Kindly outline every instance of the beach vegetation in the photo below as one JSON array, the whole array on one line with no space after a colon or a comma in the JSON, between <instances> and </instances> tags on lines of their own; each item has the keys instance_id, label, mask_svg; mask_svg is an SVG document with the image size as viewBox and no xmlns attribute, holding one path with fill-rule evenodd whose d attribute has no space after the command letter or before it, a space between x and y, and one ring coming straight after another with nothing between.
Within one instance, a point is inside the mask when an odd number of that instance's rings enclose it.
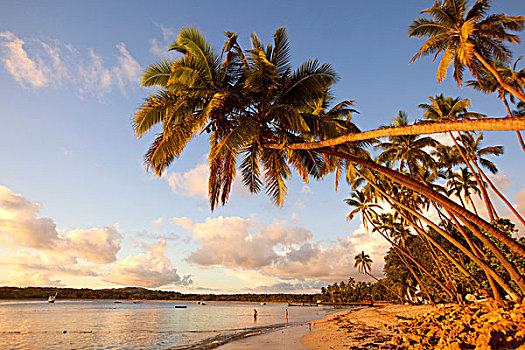
<instances>
[{"instance_id":1,"label":"beach vegetation","mask_svg":"<svg viewBox=\"0 0 525 350\"><path fill-rule=\"evenodd\" d=\"M275 205L282 206L287 192L287 183L293 168L303 181L318 180L334 172L337 190L342 176L353 191L346 203L355 208L348 215L349 221L360 212L367 231L369 224L392 245L394 253L410 273L411 288L419 288L429 301L438 300L461 301L461 284L475 285L470 264L475 265L491 289L486 294L499 301L503 295L520 302L525 294L525 280L515 257L525 258L525 246L497 224L500 218L488 192L492 191L508 206L517 220L523 222L522 217L490 180L485 171L496 173L498 169L491 157L502 155L502 146L482 146L484 130L516 130L525 128L525 118L510 114L505 118L488 118L484 114L470 111L470 100L440 94L429 98L430 103L422 103L423 119L410 124L407 113L401 112L388 124L363 133L354 122L356 100L334 102L332 88L337 79L334 67L314 59L307 60L294 69L291 64L289 44L285 28L276 29L272 44L264 45L255 32L250 38L250 48L242 49L236 33L227 31L225 43L217 52L196 28L184 27L170 49L180 54L175 60L155 62L144 73L142 85L159 89L148 96L135 115L133 122L137 138L155 129L158 133L145 156L146 167L159 176L180 156L190 140L202 134L208 134L210 172L208 190L211 210L227 202L234 177L239 174L251 193L265 191ZM481 89L492 76L499 86L484 89L512 96L509 100L520 111L523 107L523 81L515 66L510 73L497 68L497 62L507 63L513 55L507 44L519 43L519 37L512 33L524 29L524 16L489 15L490 1L479 0L468 9L465 0L444 0L421 12L424 17L417 18L409 27L409 37L428 37L411 61L432 53L436 59L441 54L437 77L438 81L444 80L449 65L454 65L454 78L461 87L466 67L479 84L467 84ZM440 144L428 134L448 132L454 147ZM475 203L477 195L483 199L484 209ZM366 260L358 264L366 271Z\"/></svg>"}]
</instances>

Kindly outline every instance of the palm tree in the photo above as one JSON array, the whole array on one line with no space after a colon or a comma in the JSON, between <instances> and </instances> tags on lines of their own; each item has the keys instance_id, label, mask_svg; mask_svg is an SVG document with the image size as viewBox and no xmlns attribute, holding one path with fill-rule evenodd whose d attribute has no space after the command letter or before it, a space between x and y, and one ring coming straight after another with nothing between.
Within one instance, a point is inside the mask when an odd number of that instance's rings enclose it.
<instances>
[{"instance_id":1,"label":"palm tree","mask_svg":"<svg viewBox=\"0 0 525 350\"><path fill-rule=\"evenodd\" d=\"M440 95L428 98L433 104L421 104L418 106L424 110L424 115L427 120L437 121L461 119L474 117L477 118L481 118L485 116L478 113L468 111L470 104L470 99L465 99L446 97L442 93ZM447 132L455 144L455 145L465 163L471 171L475 178L481 191L490 219L494 219L493 207L489 197L486 191L483 183L469 162L473 160L468 157L468 152L464 152L464 149L458 144L451 131Z\"/></svg>"},{"instance_id":2,"label":"palm tree","mask_svg":"<svg viewBox=\"0 0 525 350\"><path fill-rule=\"evenodd\" d=\"M216 54L200 33L195 28L183 28L171 49L184 55L172 63L163 62L150 66L143 76L143 86L160 86L160 91L148 97L135 116L134 122L137 138L141 136L155 125L161 123L162 130L146 155L146 163L158 176L179 156L189 141L195 136L205 131L210 133L210 170L209 187L210 205L213 210L220 200L223 204L227 201L233 179L236 173L238 158L241 158L240 169L244 184L253 192L259 192L265 183L266 191L277 205L282 205L286 189L285 180L290 175L289 162L305 179L310 175L318 178L326 172L323 158L308 151L288 151L263 147L263 143L277 143L296 134L307 133L314 129L324 129L326 123L330 123L335 137L347 130L346 122L335 117L322 119L312 113L304 114L298 112L311 108L313 103L328 95L328 88L337 79L333 70L328 64L321 65L315 60L306 61L295 72L290 69L288 53L289 49L285 28L279 28L274 35L274 44L263 47L256 34L252 35L252 49L244 53L237 43L236 33L226 32L227 39L220 56Z\"/></svg>"},{"instance_id":3,"label":"palm tree","mask_svg":"<svg viewBox=\"0 0 525 350\"><path fill-rule=\"evenodd\" d=\"M513 116L506 95L509 93L501 86L493 75L485 69L481 69L478 73L477 80L471 80L467 82L467 85L485 93L492 93L497 92L500 99L501 99L505 106L508 118ZM517 90L523 92L522 86L525 86L525 69L516 72L516 66L523 56L521 56L513 63L515 64L507 66L503 63L497 60L494 64L494 68L506 82ZM519 130L516 130L517 138L524 152L525 150L525 144ZM514 102L513 96L511 95L511 101Z\"/></svg>"},{"instance_id":4,"label":"palm tree","mask_svg":"<svg viewBox=\"0 0 525 350\"><path fill-rule=\"evenodd\" d=\"M477 185L477 182L473 177L472 173L469 172L467 168L461 168L458 172L451 174L446 184L448 191L448 195L455 194L459 198L463 206L465 206L462 197L466 199L471 205L477 215L477 210L471 196L471 190L475 193L480 194L480 190Z\"/></svg>"},{"instance_id":5,"label":"palm tree","mask_svg":"<svg viewBox=\"0 0 525 350\"><path fill-rule=\"evenodd\" d=\"M362 251L362 252L355 256L355 262L354 267L358 269L358 271L367 275L371 277L399 298L401 302L403 302L403 298L383 283L378 279L369 273L371 270L371 265L373 261L372 260L369 255Z\"/></svg>"},{"instance_id":6,"label":"palm tree","mask_svg":"<svg viewBox=\"0 0 525 350\"><path fill-rule=\"evenodd\" d=\"M477 0L467 12L467 0L437 0L432 7L419 12L428 15L430 19L420 17L413 21L409 28L409 37L428 37L415 56L411 59L410 64L423 55L434 55L434 59L443 52L437 71L437 79L439 83L445 78L448 67L454 63L454 78L461 87L464 67L468 68L475 77L482 66L492 73L502 87L521 100L525 102L525 95L506 83L492 66L494 59L505 63L511 56L509 49L505 46L505 42L514 43L520 43L519 35L511 34L506 31L521 31L524 26L524 16L508 16L504 14L495 14L487 15L491 0Z\"/></svg>"},{"instance_id":7,"label":"palm tree","mask_svg":"<svg viewBox=\"0 0 525 350\"><path fill-rule=\"evenodd\" d=\"M446 169L446 174L439 175L446 178L453 173L453 167L461 163L462 159L457 149L457 148L445 145L439 144L441 145L437 145L436 149L431 151L431 155L437 159L437 165L438 169Z\"/></svg>"},{"instance_id":8,"label":"palm tree","mask_svg":"<svg viewBox=\"0 0 525 350\"><path fill-rule=\"evenodd\" d=\"M372 203L370 201L363 190L356 190L352 192L352 198L348 198L344 200L346 204L356 208L350 212L347 217L347 221L350 221L360 211L362 216L362 221L365 228L368 232L368 223L373 222L374 218L379 216L375 208L382 209L380 205Z\"/></svg>"},{"instance_id":9,"label":"palm tree","mask_svg":"<svg viewBox=\"0 0 525 350\"><path fill-rule=\"evenodd\" d=\"M488 155L493 155L498 156L503 154L503 146L495 146L481 147L481 143L483 139L483 134L480 133L475 139L473 135L468 134L464 134L460 136L463 144L465 145L465 151L473 161L472 162L483 178L485 180L498 196L509 208L523 225L525 225L525 220L517 211L497 188L487 176L481 168L485 168L495 175L498 170L493 162L484 157Z\"/></svg>"},{"instance_id":10,"label":"palm tree","mask_svg":"<svg viewBox=\"0 0 525 350\"><path fill-rule=\"evenodd\" d=\"M421 137L414 135L408 135L404 136L394 136L389 138L389 141L382 142L375 146L377 148L382 148L383 152L377 157L377 161L392 166L399 161L398 171L403 172L406 165L411 175L420 178L422 168L431 169L436 168L434 159L424 150L427 147L436 147L438 142L430 137ZM398 117L394 118L391 127L403 127L408 125L408 117L405 111L399 111Z\"/></svg>"},{"instance_id":11,"label":"palm tree","mask_svg":"<svg viewBox=\"0 0 525 350\"><path fill-rule=\"evenodd\" d=\"M224 203L227 199L231 182L236 173L238 156L242 160L240 168L244 182L252 192L258 192L265 182L267 192L277 204L282 204L286 190L285 182L290 172L289 165L293 166L305 180L309 175L317 179L326 174L330 156L342 158L347 162L371 169L445 206L460 218L485 229L521 255L525 255L524 249L486 222L418 181L371 161L358 139L368 140L376 131L364 135L349 121L325 112L330 101L329 88L335 80L335 74L330 66L309 60L293 72L288 64L288 46L284 29L278 30L274 36L274 45L263 47L256 35L252 35L252 49L244 53L236 43L236 35L229 32L221 55L215 55L207 43L196 30L181 30L178 41L172 47L184 56L171 65L168 77L165 67L149 68L144 77L144 83L159 86L161 91L149 97L136 114L135 127L138 137L155 125L162 123L162 131L146 156L147 163L159 174L178 156L192 137L205 131L210 131L210 180L209 184L210 202L212 209L220 200ZM384 134L422 133L458 128L462 130L480 126L462 122L445 125L420 126L377 131ZM525 118L501 121L489 120L484 127L500 129L525 124ZM327 140L338 143L337 149L318 148ZM345 139L353 134L359 135L352 140Z\"/></svg>"},{"instance_id":12,"label":"palm tree","mask_svg":"<svg viewBox=\"0 0 525 350\"><path fill-rule=\"evenodd\" d=\"M362 251L362 252L355 256L355 262L354 267L357 268L360 273L366 274L368 275L371 270L371 265L373 261L372 260L369 255Z\"/></svg>"}]
</instances>

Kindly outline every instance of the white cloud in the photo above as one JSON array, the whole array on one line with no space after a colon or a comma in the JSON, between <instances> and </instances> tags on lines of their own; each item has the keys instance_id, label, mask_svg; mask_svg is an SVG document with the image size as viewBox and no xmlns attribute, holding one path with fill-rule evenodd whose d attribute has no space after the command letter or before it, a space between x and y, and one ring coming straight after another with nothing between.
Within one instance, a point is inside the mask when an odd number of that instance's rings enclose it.
<instances>
[{"instance_id":1,"label":"white cloud","mask_svg":"<svg viewBox=\"0 0 525 350\"><path fill-rule=\"evenodd\" d=\"M33 59L29 57L27 52L23 47L25 43L23 40L17 37L12 33L8 31L0 32L1 43L4 48L4 55L2 55L2 60L8 72L12 75L15 80L23 86L40 87L48 86L50 82L49 77L50 79L48 68L39 58Z\"/></svg>"},{"instance_id":2,"label":"white cloud","mask_svg":"<svg viewBox=\"0 0 525 350\"><path fill-rule=\"evenodd\" d=\"M116 46L120 54L117 58L118 64L112 68L112 78L116 79L116 83L120 90L125 94L127 86L130 82L138 82L142 73L142 69L138 63L130 54L123 43L116 44Z\"/></svg>"},{"instance_id":3,"label":"white cloud","mask_svg":"<svg viewBox=\"0 0 525 350\"><path fill-rule=\"evenodd\" d=\"M115 227L106 227L104 228L93 228L85 230L73 230L68 233L65 242L65 247L70 251L80 257L97 264L107 264L116 261L116 255L120 249L120 245L122 236Z\"/></svg>"},{"instance_id":4,"label":"white cloud","mask_svg":"<svg viewBox=\"0 0 525 350\"><path fill-rule=\"evenodd\" d=\"M262 271L266 274L294 277L312 278L330 281L341 280L345 280L350 276L358 279L362 279L358 272L354 267L355 260L355 256L362 251L370 255L374 262L371 273L376 276L381 276L384 263L383 257L390 246L383 238L378 235L372 235L365 233L363 226L351 235L344 238L339 238L335 244L324 247L319 243L305 243L299 249L291 251L284 256L277 260L270 266L263 267Z\"/></svg>"},{"instance_id":5,"label":"white cloud","mask_svg":"<svg viewBox=\"0 0 525 350\"><path fill-rule=\"evenodd\" d=\"M46 249L53 249L58 243L59 239L55 223L49 218L37 218L40 204L31 202L19 195L14 193L4 186L0 186L0 240L5 244L12 245L12 244L35 248Z\"/></svg>"},{"instance_id":6,"label":"white cloud","mask_svg":"<svg viewBox=\"0 0 525 350\"><path fill-rule=\"evenodd\" d=\"M94 228L83 230L72 230L67 233L61 234L57 231L55 222L50 218L38 218L40 205L24 198L20 195L14 193L4 186L0 186L0 241L9 246L19 246L55 252L59 254L73 254L88 261L98 264L106 264L116 260L116 255L120 248L121 234L117 231L116 227Z\"/></svg>"},{"instance_id":7,"label":"white cloud","mask_svg":"<svg viewBox=\"0 0 525 350\"><path fill-rule=\"evenodd\" d=\"M38 217L40 208L39 204L28 200L4 186L0 186L0 241L7 250L16 251L16 254L7 255L3 257L2 264L9 266L10 273L9 284L16 285L25 277L34 274L38 277L28 279L23 285L31 284L36 285L56 285L60 283L60 279L52 279L64 275L87 276L97 276L103 265L116 261L116 255L120 249L122 236L117 230L116 226L59 232L52 218L44 218Z\"/></svg>"},{"instance_id":8,"label":"white cloud","mask_svg":"<svg viewBox=\"0 0 525 350\"><path fill-rule=\"evenodd\" d=\"M123 285L132 286L157 287L173 284L178 285L187 285L193 283L189 275L182 277L178 274L176 269L172 267L171 262L165 255L166 243L163 239L156 244L146 245L147 252L139 254L135 256L129 256L117 262L114 266L111 273L106 279L111 282Z\"/></svg>"},{"instance_id":9,"label":"white cloud","mask_svg":"<svg viewBox=\"0 0 525 350\"><path fill-rule=\"evenodd\" d=\"M171 43L176 40L175 29L167 27L161 24L155 23L156 26L161 30L162 34L162 41L155 38L150 39L150 47L149 52L156 56L163 57L169 56L169 52L168 50Z\"/></svg>"},{"instance_id":10,"label":"white cloud","mask_svg":"<svg viewBox=\"0 0 525 350\"><path fill-rule=\"evenodd\" d=\"M92 96L100 97L112 91L114 86L119 88L123 94L131 87L139 88L141 68L137 61L133 58L126 48L124 43L117 43L116 48L118 53L111 58L110 64L92 49L88 48L86 53L82 53L71 45L62 43L57 40L46 42L32 38L28 39L27 42L8 31L0 32L0 48L3 48L0 58L7 70L18 83L24 87L39 88L52 86L56 87L63 86L73 88L81 97Z\"/></svg>"},{"instance_id":11,"label":"white cloud","mask_svg":"<svg viewBox=\"0 0 525 350\"><path fill-rule=\"evenodd\" d=\"M199 200L207 200L208 196L208 185L209 169L207 164L201 164L196 167L184 173L179 173L175 172L166 174L165 177L174 194L192 197Z\"/></svg>"},{"instance_id":12,"label":"white cloud","mask_svg":"<svg viewBox=\"0 0 525 350\"><path fill-rule=\"evenodd\" d=\"M164 220L162 217L161 217L157 218L158 219L152 221L152 226L155 228L157 228L163 224Z\"/></svg>"},{"instance_id":13,"label":"white cloud","mask_svg":"<svg viewBox=\"0 0 525 350\"><path fill-rule=\"evenodd\" d=\"M35 271L46 274L62 274L77 276L96 276L99 274L93 268L93 267L80 264L75 256L68 254L57 254L53 252L45 252L41 251L37 252L31 251L27 249L22 249L17 251L15 255L8 256L2 263L15 266L15 271Z\"/></svg>"},{"instance_id":14,"label":"white cloud","mask_svg":"<svg viewBox=\"0 0 525 350\"><path fill-rule=\"evenodd\" d=\"M275 221L269 225L262 225L253 218L245 219L237 217L207 218L203 223L193 223L184 218L175 218L173 221L193 232L193 237L199 247L188 256L187 261L200 266L216 266L235 271L235 274L241 276L247 273L283 278L324 280L329 281L347 279L350 275L359 278L357 270L353 267L356 255L363 250L373 258L373 274L382 275L383 258L390 245L380 236L367 234L362 227L348 237L340 238L333 244L325 246L320 241L314 242L312 232L302 227L290 227L283 221Z\"/></svg>"}]
</instances>

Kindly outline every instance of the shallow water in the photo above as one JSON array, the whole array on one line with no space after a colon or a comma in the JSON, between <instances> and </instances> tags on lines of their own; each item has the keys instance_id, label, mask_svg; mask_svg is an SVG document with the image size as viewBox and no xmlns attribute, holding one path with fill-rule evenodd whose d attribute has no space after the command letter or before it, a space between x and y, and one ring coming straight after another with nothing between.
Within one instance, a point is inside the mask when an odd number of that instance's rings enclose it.
<instances>
[{"instance_id":1,"label":"shallow water","mask_svg":"<svg viewBox=\"0 0 525 350\"><path fill-rule=\"evenodd\" d=\"M322 318L332 310L324 307L289 307L285 304L269 304L264 306L253 303L209 303L203 306L193 302L145 302L137 304L127 301L120 303L109 301L58 301L52 305L44 301L0 301L0 349L176 349L197 348L211 343L222 344L253 334L259 333L289 325L295 325ZM258 311L258 316L255 321L252 314L255 307ZM285 308L289 313L289 324L285 319ZM175 308L175 305L188 305L186 309Z\"/></svg>"}]
</instances>

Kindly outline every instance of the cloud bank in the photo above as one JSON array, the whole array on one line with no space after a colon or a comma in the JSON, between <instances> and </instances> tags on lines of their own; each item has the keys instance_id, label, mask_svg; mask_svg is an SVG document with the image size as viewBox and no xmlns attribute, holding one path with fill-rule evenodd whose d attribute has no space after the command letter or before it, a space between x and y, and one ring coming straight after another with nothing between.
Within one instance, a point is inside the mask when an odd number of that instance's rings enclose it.
<instances>
[{"instance_id":1,"label":"cloud bank","mask_svg":"<svg viewBox=\"0 0 525 350\"><path fill-rule=\"evenodd\" d=\"M194 223L187 218L172 218L175 223L192 232L198 248L188 256L187 261L196 265L208 267L214 266L235 270L253 270L263 275L296 280L312 279L328 281L345 280L350 276L361 278L354 267L355 257L362 249L369 254L375 263L372 272L379 276L382 274L383 256L389 247L388 243L376 235L369 235L361 228L349 236L339 239L335 242L328 242L313 241L313 233L305 228L297 226L287 226L283 220L277 220L268 225L264 225L251 218L245 219L237 217L207 218L204 222Z\"/></svg>"},{"instance_id":2,"label":"cloud bank","mask_svg":"<svg viewBox=\"0 0 525 350\"><path fill-rule=\"evenodd\" d=\"M145 246L146 252L117 261L117 255L120 250L123 237L116 225L110 227L68 230L68 232L60 232L51 218L39 217L40 205L12 192L9 188L0 185L0 244L10 252L2 256L1 263L9 268L8 280L0 282L20 286L63 286L62 280L64 276L97 277L116 284L150 287L157 287L169 284L187 285L192 283L190 276L181 277L165 255L166 245L165 240L159 240L159 243Z\"/></svg>"}]
</instances>

